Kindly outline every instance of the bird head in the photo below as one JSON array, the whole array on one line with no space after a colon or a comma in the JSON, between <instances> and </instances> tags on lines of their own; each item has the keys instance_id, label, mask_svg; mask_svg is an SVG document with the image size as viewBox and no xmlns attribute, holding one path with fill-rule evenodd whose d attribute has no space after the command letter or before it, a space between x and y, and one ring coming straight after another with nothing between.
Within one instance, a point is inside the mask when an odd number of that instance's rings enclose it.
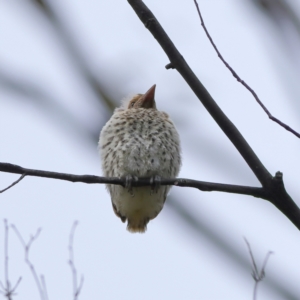
<instances>
[{"instance_id":1,"label":"bird head","mask_svg":"<svg viewBox=\"0 0 300 300\"><path fill-rule=\"evenodd\" d=\"M129 109L136 108L155 109L156 109L156 105L154 97L155 95L155 91L156 85L154 85L144 94L139 94L133 97L130 101L127 108Z\"/></svg>"}]
</instances>

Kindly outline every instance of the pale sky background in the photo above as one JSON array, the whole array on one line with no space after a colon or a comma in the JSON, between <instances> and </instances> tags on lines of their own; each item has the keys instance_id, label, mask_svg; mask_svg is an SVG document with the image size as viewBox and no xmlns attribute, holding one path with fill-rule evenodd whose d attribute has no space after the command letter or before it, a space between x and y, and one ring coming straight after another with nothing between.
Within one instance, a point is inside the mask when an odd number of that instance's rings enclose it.
<instances>
[{"instance_id":1,"label":"pale sky background","mask_svg":"<svg viewBox=\"0 0 300 300\"><path fill-rule=\"evenodd\" d=\"M180 177L215 182L259 186L258 182L240 155L218 127L176 70L165 70L168 59L156 41L146 29L125 0L84 0L46 1L54 13L55 19L49 18L34 0L0 0L0 160L30 168L77 174L101 175L101 164L97 149L97 136L111 114L86 78L87 73L92 74L101 88L117 104L129 94L143 93L155 83L157 107L171 116L180 134L182 144L183 164ZM83 273L85 280L79 299L214 299L252 299L254 282L251 276L250 258L243 237L247 238L251 245L259 268L269 250L273 252L266 269L266 278L259 286L258 299L300 299L300 233L294 225L270 203L252 197L213 192L207 193L188 188L173 188L164 209L157 218L149 223L147 234L130 234L123 223L115 217L105 185L91 185L39 178L28 177L0 196L0 222L5 218L16 226L26 240L41 226L42 231L29 253L37 272L45 276L49 299L72 299L72 279L68 259L68 240L73 221L79 221L74 240L75 262L79 275ZM223 55L240 76L254 89L272 114L300 132L300 28L279 11L269 14L258 5L259 0L198 0L206 25ZM283 172L286 189L299 206L300 140L268 119L247 90L237 83L217 57L202 30L193 0L144 1L158 19L183 56L220 106L237 127L271 173ZM41 299L33 278L24 260L24 251L15 234L10 230L9 243L9 277L13 285L21 275L22 280L13 299ZM4 280L4 226L0 224L0 280ZM0 190L18 179L17 175L0 173ZM292 5L292 11L300 20L300 0L282 1Z\"/></svg>"}]
</instances>

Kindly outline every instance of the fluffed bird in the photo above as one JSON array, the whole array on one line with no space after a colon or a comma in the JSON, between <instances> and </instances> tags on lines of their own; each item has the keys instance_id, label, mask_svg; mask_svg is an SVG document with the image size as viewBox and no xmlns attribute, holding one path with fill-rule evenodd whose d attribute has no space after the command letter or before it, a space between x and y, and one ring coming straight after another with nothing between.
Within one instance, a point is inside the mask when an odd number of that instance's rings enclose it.
<instances>
[{"instance_id":1,"label":"fluffed bird","mask_svg":"<svg viewBox=\"0 0 300 300\"><path fill-rule=\"evenodd\" d=\"M131 232L139 232L141 233L146 231L148 222L156 217L162 209L171 186L160 186L159 181L160 177L167 178L172 178L177 177L181 166L181 152L179 135L173 123L167 114L157 109L155 99L155 84L144 94L138 94L124 102L121 106L115 110L112 116L103 128L100 134L99 146L102 162L102 167L104 176L109 177L118 177L125 178L128 182L127 188L117 185L112 185L108 184L107 188L110 194L114 212L123 222L127 222L127 230ZM152 178L156 184L155 188L150 186L140 187L131 187L132 180L135 180L140 177L144 177Z\"/></svg>"}]
</instances>

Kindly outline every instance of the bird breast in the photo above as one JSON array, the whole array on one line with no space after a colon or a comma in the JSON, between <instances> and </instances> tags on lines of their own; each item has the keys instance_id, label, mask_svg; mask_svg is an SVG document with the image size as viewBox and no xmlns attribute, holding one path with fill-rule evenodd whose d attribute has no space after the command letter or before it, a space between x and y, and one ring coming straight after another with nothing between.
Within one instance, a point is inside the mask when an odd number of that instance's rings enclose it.
<instances>
[{"instance_id":1,"label":"bird breast","mask_svg":"<svg viewBox=\"0 0 300 300\"><path fill-rule=\"evenodd\" d=\"M179 137L174 125L166 113L153 109L136 108L138 109L118 109L104 127L100 135L100 140L99 144L101 153L103 170L105 176L114 177L120 177L128 175L128 174L141 177L149 177L154 175L158 175L162 177L177 177L181 163Z\"/></svg>"}]
</instances>

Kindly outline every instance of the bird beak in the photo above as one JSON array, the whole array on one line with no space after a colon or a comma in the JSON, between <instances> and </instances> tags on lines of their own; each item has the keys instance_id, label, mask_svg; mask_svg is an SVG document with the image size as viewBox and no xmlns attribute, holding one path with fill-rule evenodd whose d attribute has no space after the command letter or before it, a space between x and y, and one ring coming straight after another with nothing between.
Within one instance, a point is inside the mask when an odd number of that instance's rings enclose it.
<instances>
[{"instance_id":1,"label":"bird beak","mask_svg":"<svg viewBox=\"0 0 300 300\"><path fill-rule=\"evenodd\" d=\"M154 84L142 97L140 101L141 101L141 107L144 108L154 108L156 107L155 102L154 95L155 97L155 91L156 85Z\"/></svg>"}]
</instances>

